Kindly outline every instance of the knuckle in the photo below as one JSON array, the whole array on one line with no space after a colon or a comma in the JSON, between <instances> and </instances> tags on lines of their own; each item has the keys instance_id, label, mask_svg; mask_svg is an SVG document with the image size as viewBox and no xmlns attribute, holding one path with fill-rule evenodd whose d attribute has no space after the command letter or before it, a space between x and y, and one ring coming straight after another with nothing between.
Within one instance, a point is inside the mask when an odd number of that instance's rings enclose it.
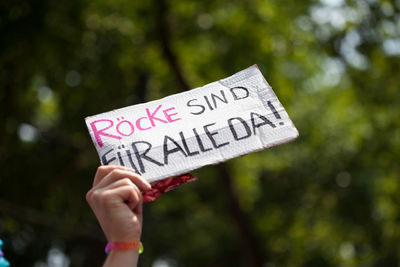
<instances>
[{"instance_id":1,"label":"knuckle","mask_svg":"<svg viewBox=\"0 0 400 267\"><path fill-rule=\"evenodd\" d=\"M99 195L98 200L101 205L105 205L105 204L110 202L110 198L111 199L113 198L113 194L107 191L104 192L100 194Z\"/></svg>"},{"instance_id":2,"label":"knuckle","mask_svg":"<svg viewBox=\"0 0 400 267\"><path fill-rule=\"evenodd\" d=\"M95 190L93 189L89 191L86 195L86 199L89 203L93 203L98 201L101 197L101 194L97 191L99 190Z\"/></svg>"},{"instance_id":3,"label":"knuckle","mask_svg":"<svg viewBox=\"0 0 400 267\"><path fill-rule=\"evenodd\" d=\"M112 169L111 175L117 176L121 176L124 175L125 172L119 169L114 169L113 171Z\"/></svg>"},{"instance_id":4,"label":"knuckle","mask_svg":"<svg viewBox=\"0 0 400 267\"><path fill-rule=\"evenodd\" d=\"M86 200L89 204L90 206L95 205L99 202L100 195L98 191L94 189L91 189L91 190L87 192L86 196Z\"/></svg>"},{"instance_id":5,"label":"knuckle","mask_svg":"<svg viewBox=\"0 0 400 267\"><path fill-rule=\"evenodd\" d=\"M86 200L87 202L91 202L93 194L93 191L91 190L89 190L86 195Z\"/></svg>"},{"instance_id":6,"label":"knuckle","mask_svg":"<svg viewBox=\"0 0 400 267\"><path fill-rule=\"evenodd\" d=\"M96 172L97 175L101 175L105 173L106 173L107 169L107 166L102 166L104 165L100 166L99 166L97 170L97 174Z\"/></svg>"},{"instance_id":7,"label":"knuckle","mask_svg":"<svg viewBox=\"0 0 400 267\"><path fill-rule=\"evenodd\" d=\"M99 166L98 169L100 171L105 171L108 167L109 166L101 165L103 166Z\"/></svg>"},{"instance_id":8,"label":"knuckle","mask_svg":"<svg viewBox=\"0 0 400 267\"><path fill-rule=\"evenodd\" d=\"M137 192L137 196L139 201L142 202L143 196L141 192Z\"/></svg>"},{"instance_id":9,"label":"knuckle","mask_svg":"<svg viewBox=\"0 0 400 267\"><path fill-rule=\"evenodd\" d=\"M131 180L132 179L126 178L122 178L124 179L121 179L122 184L128 186L132 186L133 184Z\"/></svg>"}]
</instances>

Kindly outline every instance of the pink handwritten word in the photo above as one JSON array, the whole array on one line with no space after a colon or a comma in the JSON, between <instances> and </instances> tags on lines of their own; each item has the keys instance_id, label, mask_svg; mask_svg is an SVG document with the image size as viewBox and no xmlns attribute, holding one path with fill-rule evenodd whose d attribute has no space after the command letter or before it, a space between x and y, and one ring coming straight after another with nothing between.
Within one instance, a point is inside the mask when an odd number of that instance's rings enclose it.
<instances>
[{"instance_id":1,"label":"pink handwritten word","mask_svg":"<svg viewBox=\"0 0 400 267\"><path fill-rule=\"evenodd\" d=\"M100 147L103 147L104 143L102 138L106 137L119 140L124 137L128 137L134 134L135 130L142 131L150 130L158 125L171 123L182 119L175 116L178 115L174 107L162 109L162 105L159 105L153 112L146 108L146 116L140 117L133 121L127 120L123 117L117 118L117 122L110 119L102 119L96 120L90 123L94 135L97 142Z\"/></svg>"}]
</instances>

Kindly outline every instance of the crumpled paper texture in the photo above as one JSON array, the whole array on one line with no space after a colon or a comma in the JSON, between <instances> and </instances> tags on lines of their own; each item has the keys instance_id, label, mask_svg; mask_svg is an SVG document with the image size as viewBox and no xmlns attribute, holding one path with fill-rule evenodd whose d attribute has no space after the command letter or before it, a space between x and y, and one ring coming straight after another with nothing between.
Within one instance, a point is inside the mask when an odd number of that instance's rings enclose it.
<instances>
[{"instance_id":1,"label":"crumpled paper texture","mask_svg":"<svg viewBox=\"0 0 400 267\"><path fill-rule=\"evenodd\" d=\"M143 198L143 202L150 202L155 200L160 197L163 193L171 190L185 183L193 181L197 179L196 177L189 173L178 176L175 176L151 183L152 188L153 189L142 192Z\"/></svg>"}]
</instances>

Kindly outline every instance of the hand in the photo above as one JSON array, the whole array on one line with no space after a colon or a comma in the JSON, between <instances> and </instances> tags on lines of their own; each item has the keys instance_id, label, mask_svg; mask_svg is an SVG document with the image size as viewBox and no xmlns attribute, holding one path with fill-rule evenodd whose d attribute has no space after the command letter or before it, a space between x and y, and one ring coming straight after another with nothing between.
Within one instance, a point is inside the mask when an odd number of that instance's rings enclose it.
<instances>
[{"instance_id":1,"label":"hand","mask_svg":"<svg viewBox=\"0 0 400 267\"><path fill-rule=\"evenodd\" d=\"M86 198L89 204L96 216L109 242L122 241L131 241L140 240L141 235L143 218L142 213L142 196L141 191L150 190L152 186L133 170L120 166L100 166L97 170L91 190L87 193Z\"/></svg>"}]
</instances>

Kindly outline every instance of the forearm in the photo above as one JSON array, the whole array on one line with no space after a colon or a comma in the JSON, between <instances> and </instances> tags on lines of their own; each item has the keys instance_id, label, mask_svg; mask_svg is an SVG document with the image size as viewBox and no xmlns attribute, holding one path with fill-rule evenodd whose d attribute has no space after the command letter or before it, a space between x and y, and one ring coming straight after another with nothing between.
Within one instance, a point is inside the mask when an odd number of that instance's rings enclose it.
<instances>
[{"instance_id":1,"label":"forearm","mask_svg":"<svg viewBox=\"0 0 400 267\"><path fill-rule=\"evenodd\" d=\"M120 250L114 250L112 251L111 251L106 260L103 266L104 267L124 267L122 266L136 267L138 263L139 256L139 252L136 250L126 250L128 251Z\"/></svg>"}]
</instances>

